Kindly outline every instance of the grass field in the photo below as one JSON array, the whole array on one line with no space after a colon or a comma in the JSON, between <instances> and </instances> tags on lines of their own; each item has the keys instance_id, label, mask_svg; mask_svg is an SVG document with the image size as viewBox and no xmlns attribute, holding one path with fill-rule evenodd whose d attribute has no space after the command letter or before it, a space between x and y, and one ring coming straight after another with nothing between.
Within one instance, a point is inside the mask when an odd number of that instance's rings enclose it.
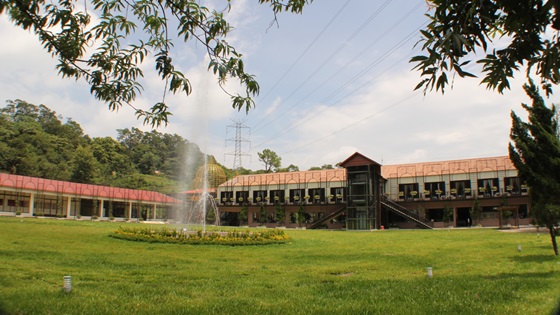
<instances>
[{"instance_id":1,"label":"grass field","mask_svg":"<svg viewBox=\"0 0 560 315\"><path fill-rule=\"evenodd\" d=\"M132 223L100 222L26 218L0 218L0 314L551 314L560 298L560 260L553 255L548 234L520 233L506 233L491 229L419 230L391 230L366 232L286 230L292 240L291 244L241 247L196 245L156 244L125 241L108 237L109 233L120 225L132 226ZM73 290L65 294L62 289L64 275L72 275ZM433 279L426 278L429 265L433 268Z\"/></svg>"}]
</instances>

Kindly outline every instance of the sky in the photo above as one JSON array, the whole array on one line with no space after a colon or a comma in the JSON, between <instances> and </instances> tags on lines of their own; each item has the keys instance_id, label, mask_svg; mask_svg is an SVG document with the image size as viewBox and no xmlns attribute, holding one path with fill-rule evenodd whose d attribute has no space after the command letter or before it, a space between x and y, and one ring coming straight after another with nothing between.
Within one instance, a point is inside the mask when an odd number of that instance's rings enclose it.
<instances>
[{"instance_id":1,"label":"sky","mask_svg":"<svg viewBox=\"0 0 560 315\"><path fill-rule=\"evenodd\" d=\"M158 128L159 132L177 134L199 145L203 152L213 155L219 163L231 168L235 164L254 170L265 168L256 154L270 148L282 158L282 168L292 164L303 170L327 164L335 165L357 151L383 165L449 160L507 155L511 122L510 113L513 109L520 117L527 117L520 103L531 103L522 88L525 73L518 73L511 83L512 89L500 95L480 84L480 78L470 79L455 77L444 95L434 91L424 94L413 89L422 78L409 61L412 56L420 54L419 31L427 22L425 0L374 1L368 0L317 0L306 7L301 15L281 13L275 19L270 8L249 0L236 0L225 16L234 28L227 40L244 56L246 71L255 75L261 89L254 109L239 112L231 107L230 97L217 85L217 79L207 71L208 60L202 46L191 43L177 42L171 54L178 67L191 81L193 92L190 96L169 94L166 99L173 114L167 126ZM66 119L70 118L81 125L85 133L93 137L117 136L117 130L135 127L147 131L152 129L136 119L132 108L124 107L117 112L110 111L105 104L95 99L84 82L60 78L55 70L56 61L43 49L35 36L14 26L5 15L0 15L0 80L0 101L20 99L37 105L44 104ZM153 68L153 57L148 57L143 67L145 74L143 93L133 105L146 109L162 99L163 85ZM241 158L235 160L236 125L241 126L239 135ZM226 1L201 1L223 9ZM225 88L231 92L240 88L231 80ZM546 102L558 103L555 95ZM476 73L478 69L474 66L468 70Z\"/></svg>"}]
</instances>

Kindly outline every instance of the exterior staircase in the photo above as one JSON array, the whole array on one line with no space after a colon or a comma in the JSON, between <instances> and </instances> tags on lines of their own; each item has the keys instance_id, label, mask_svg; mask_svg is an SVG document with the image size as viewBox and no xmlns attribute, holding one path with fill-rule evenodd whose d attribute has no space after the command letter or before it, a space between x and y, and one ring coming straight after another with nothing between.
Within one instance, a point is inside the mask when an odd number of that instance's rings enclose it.
<instances>
[{"instance_id":1,"label":"exterior staircase","mask_svg":"<svg viewBox=\"0 0 560 315\"><path fill-rule=\"evenodd\" d=\"M346 205L341 205L341 207L320 219L316 221L311 223L307 228L308 229L315 229L317 228L326 222L336 217L345 211L346 211Z\"/></svg>"},{"instance_id":2,"label":"exterior staircase","mask_svg":"<svg viewBox=\"0 0 560 315\"><path fill-rule=\"evenodd\" d=\"M395 202L384 197L381 202L381 206L392 212L410 221L417 223L420 227L428 229L433 229L433 223L425 218L420 217L419 215L402 206Z\"/></svg>"}]
</instances>

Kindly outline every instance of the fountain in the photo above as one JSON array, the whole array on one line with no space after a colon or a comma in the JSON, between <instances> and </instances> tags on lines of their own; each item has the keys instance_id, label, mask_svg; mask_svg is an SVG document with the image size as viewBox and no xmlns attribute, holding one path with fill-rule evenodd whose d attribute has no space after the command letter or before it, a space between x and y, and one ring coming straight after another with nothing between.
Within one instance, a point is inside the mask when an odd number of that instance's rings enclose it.
<instances>
[{"instance_id":1,"label":"fountain","mask_svg":"<svg viewBox=\"0 0 560 315\"><path fill-rule=\"evenodd\" d=\"M219 208L213 195L218 185L226 181L225 172L216 163L215 158L204 155L204 164L198 168L193 183L195 189L187 191L185 203L178 213L179 222L188 226L198 229L202 228L203 232L206 232L206 226L209 224L219 225ZM209 217L214 220L208 222Z\"/></svg>"}]
</instances>

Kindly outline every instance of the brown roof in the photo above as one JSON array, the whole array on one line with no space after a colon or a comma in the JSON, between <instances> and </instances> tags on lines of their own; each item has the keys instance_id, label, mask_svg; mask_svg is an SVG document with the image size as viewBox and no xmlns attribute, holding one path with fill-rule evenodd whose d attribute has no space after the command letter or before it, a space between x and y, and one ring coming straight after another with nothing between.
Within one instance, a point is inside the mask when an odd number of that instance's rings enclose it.
<instances>
[{"instance_id":1,"label":"brown roof","mask_svg":"<svg viewBox=\"0 0 560 315\"><path fill-rule=\"evenodd\" d=\"M24 176L0 173L0 187L5 187L9 188L53 193L70 195L94 197L110 199L121 199L147 202L162 203L181 203L178 199L173 198L157 192L105 186L86 184Z\"/></svg>"},{"instance_id":2,"label":"brown roof","mask_svg":"<svg viewBox=\"0 0 560 315\"><path fill-rule=\"evenodd\" d=\"M314 182L321 182L346 181L346 169L333 169L331 170L319 170L311 171L289 172L270 173L246 175L237 176L220 185L220 187L245 186L273 185L275 184L279 185L284 184L302 184Z\"/></svg>"},{"instance_id":3,"label":"brown roof","mask_svg":"<svg viewBox=\"0 0 560 315\"><path fill-rule=\"evenodd\" d=\"M414 163L410 164L386 165L382 165L382 176L385 178L395 178L421 176L468 173L472 173L490 171L495 171L514 170L516 169L508 156L501 156L497 157L477 158L468 159L431 162Z\"/></svg>"},{"instance_id":4,"label":"brown roof","mask_svg":"<svg viewBox=\"0 0 560 315\"><path fill-rule=\"evenodd\" d=\"M369 158L358 152L356 152L339 164L341 167L345 167L346 168L352 166L374 165L380 166L380 164L374 161Z\"/></svg>"}]
</instances>

